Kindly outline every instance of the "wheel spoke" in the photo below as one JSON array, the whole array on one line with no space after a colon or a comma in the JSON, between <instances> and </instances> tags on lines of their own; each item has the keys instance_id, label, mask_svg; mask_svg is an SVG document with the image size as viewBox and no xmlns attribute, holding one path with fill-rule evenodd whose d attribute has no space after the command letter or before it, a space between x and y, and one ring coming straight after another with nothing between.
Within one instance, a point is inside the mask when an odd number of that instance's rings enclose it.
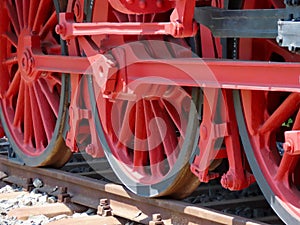
<instances>
[{"instance_id":1,"label":"wheel spoke","mask_svg":"<svg viewBox=\"0 0 300 225\"><path fill-rule=\"evenodd\" d=\"M155 117L151 108L151 106L150 101L143 101L144 105L144 109L146 125L147 136L149 152L150 167L152 176L156 176L161 177L163 176L165 172L163 167L164 165L163 161L164 159L164 155L163 148L161 142L162 142L158 128L155 119Z\"/></svg>"},{"instance_id":2,"label":"wheel spoke","mask_svg":"<svg viewBox=\"0 0 300 225\"><path fill-rule=\"evenodd\" d=\"M59 54L57 55L61 54L61 46L59 45L52 45L46 48L47 50L47 54L52 55Z\"/></svg>"},{"instance_id":3,"label":"wheel spoke","mask_svg":"<svg viewBox=\"0 0 300 225\"><path fill-rule=\"evenodd\" d=\"M37 0L30 0L29 8L28 23L28 27L32 29L34 24L35 18L36 20L37 10L39 5L39 1Z\"/></svg>"},{"instance_id":4,"label":"wheel spoke","mask_svg":"<svg viewBox=\"0 0 300 225\"><path fill-rule=\"evenodd\" d=\"M32 30L38 33L39 33L41 27L47 18L48 16L48 9L51 9L52 7L52 0L41 0L38 7L36 14L35 21L34 19L34 24Z\"/></svg>"},{"instance_id":5,"label":"wheel spoke","mask_svg":"<svg viewBox=\"0 0 300 225\"><path fill-rule=\"evenodd\" d=\"M135 126L134 143L134 153L133 164L135 171L140 171L138 172L144 173L144 166L147 165L148 157L148 152L147 147L148 149L147 142L147 135L145 127L146 126L145 121L145 117L142 100L139 100L136 104Z\"/></svg>"},{"instance_id":6,"label":"wheel spoke","mask_svg":"<svg viewBox=\"0 0 300 225\"><path fill-rule=\"evenodd\" d=\"M34 87L34 90L38 105L39 110L44 128L48 141L51 140L53 130L54 130L55 121L55 117L54 116L51 112L52 111L48 101L47 100L43 93L39 84L40 83L35 83L33 87Z\"/></svg>"},{"instance_id":7,"label":"wheel spoke","mask_svg":"<svg viewBox=\"0 0 300 225\"><path fill-rule=\"evenodd\" d=\"M44 40L48 33L52 32L54 28L57 23L57 19L56 12L53 12L51 16L47 21L43 27L42 26L42 30L41 30L39 35L40 35L41 40Z\"/></svg>"},{"instance_id":8,"label":"wheel spoke","mask_svg":"<svg viewBox=\"0 0 300 225\"><path fill-rule=\"evenodd\" d=\"M21 1L15 1L17 13L19 24L21 28L24 28L23 15L23 8L22 8L23 6Z\"/></svg>"},{"instance_id":9,"label":"wheel spoke","mask_svg":"<svg viewBox=\"0 0 300 225\"><path fill-rule=\"evenodd\" d=\"M135 117L131 115L135 115L135 112L136 108L134 102L129 101L126 105L126 103L124 103L125 108L125 114L122 121L120 121L121 125L120 126L118 137L118 142L128 147L134 148L132 147L134 146L130 146L130 143L133 138L134 135L133 132L135 129Z\"/></svg>"},{"instance_id":10,"label":"wheel spoke","mask_svg":"<svg viewBox=\"0 0 300 225\"><path fill-rule=\"evenodd\" d=\"M38 82L44 95L45 96L48 103L51 108L50 110L53 112L56 118L58 117L59 101L59 95L58 97L57 93L51 93L46 83L41 79Z\"/></svg>"},{"instance_id":11,"label":"wheel spoke","mask_svg":"<svg viewBox=\"0 0 300 225\"><path fill-rule=\"evenodd\" d=\"M59 85L60 87L62 84L61 79L62 79L61 75L51 73L51 74L48 80L47 78L48 81L49 79L54 81L54 83Z\"/></svg>"},{"instance_id":12,"label":"wheel spoke","mask_svg":"<svg viewBox=\"0 0 300 225\"><path fill-rule=\"evenodd\" d=\"M181 121L178 113L174 107L169 102L162 99L161 101L172 120L174 124L182 136L184 135L185 131L182 129L185 129L180 127L185 127L181 125Z\"/></svg>"},{"instance_id":13,"label":"wheel spoke","mask_svg":"<svg viewBox=\"0 0 300 225\"><path fill-rule=\"evenodd\" d=\"M4 59L3 65L4 64L7 66L13 65L18 63L18 61L16 57L17 56L13 56L9 58L8 57L5 61Z\"/></svg>"},{"instance_id":14,"label":"wheel spoke","mask_svg":"<svg viewBox=\"0 0 300 225\"><path fill-rule=\"evenodd\" d=\"M61 130L55 127L62 127L65 123L65 114L68 107L64 104L60 104L66 102L68 98L68 87L64 86L62 91L62 83L61 79L69 79L61 76L59 73L52 74L45 71L37 71L34 67L27 52L31 45L29 42L34 42L35 52L42 52L46 55L53 54L61 54L61 50L59 38L55 33L55 26L57 22L55 7L52 0L5 0L0 3L1 26L0 33L0 45L1 79L0 83L1 99L1 119L6 130L6 134L12 145L14 153L28 166L60 166L68 160L70 153L65 144L61 136ZM48 78L50 83L49 88L47 82Z\"/></svg>"},{"instance_id":15,"label":"wheel spoke","mask_svg":"<svg viewBox=\"0 0 300 225\"><path fill-rule=\"evenodd\" d=\"M17 94L18 91L20 86L21 74L19 70L18 70L13 78L13 79L9 87L7 92L6 93L6 97L9 98Z\"/></svg>"},{"instance_id":16,"label":"wheel spoke","mask_svg":"<svg viewBox=\"0 0 300 225\"><path fill-rule=\"evenodd\" d=\"M32 1L25 0L21 1L23 2L23 18L24 28L27 28L28 26L28 16L30 5L28 4Z\"/></svg>"},{"instance_id":17,"label":"wheel spoke","mask_svg":"<svg viewBox=\"0 0 300 225\"><path fill-rule=\"evenodd\" d=\"M17 37L14 33L10 32L7 32L3 34L3 38L4 36L16 49L18 44Z\"/></svg>"},{"instance_id":18,"label":"wheel spoke","mask_svg":"<svg viewBox=\"0 0 300 225\"><path fill-rule=\"evenodd\" d=\"M236 107L237 117L243 143L245 147L245 151L252 170L256 177L258 184L263 187L263 191L268 190L266 194L268 199L277 198L279 201L279 207L281 207L282 202L291 204L291 210L295 209L299 210L299 161L300 155L290 154L287 150L282 154L283 149L280 143L284 142L284 132L293 128L288 125L282 127L282 123L286 122L289 118L293 119L295 114L299 112L299 93L293 93L289 94L285 92L271 92L267 93L263 91L250 91L242 90L242 95L243 112ZM255 127L255 132L243 133L245 129L241 129L245 124L248 130ZM299 119L297 114L294 122L293 127L299 126ZM256 132L259 124L263 124L263 132ZM247 123L241 122L241 112L244 113L245 118L243 118ZM250 111L255 110L255 113L245 113ZM268 113L272 114L268 117ZM252 126L253 122L256 126Z\"/></svg>"},{"instance_id":19,"label":"wheel spoke","mask_svg":"<svg viewBox=\"0 0 300 225\"><path fill-rule=\"evenodd\" d=\"M16 105L15 114L14 118L13 125L17 127L18 126L20 126L23 121L23 117L24 103L25 95L24 97L25 89L25 85L23 80L20 84L20 87L18 91L18 96Z\"/></svg>"},{"instance_id":20,"label":"wheel spoke","mask_svg":"<svg viewBox=\"0 0 300 225\"><path fill-rule=\"evenodd\" d=\"M156 118L160 118L163 122L157 122L157 126L159 131L160 136L160 140L162 140L162 142L164 149L164 153L166 154L168 162L170 167L173 167L176 161L177 156L176 154L176 150L178 143L178 142L174 125L170 119L170 118L165 110L161 108L158 102L159 101L151 101L152 112L153 111Z\"/></svg>"},{"instance_id":21,"label":"wheel spoke","mask_svg":"<svg viewBox=\"0 0 300 225\"><path fill-rule=\"evenodd\" d=\"M291 185L291 182L289 182L292 177L291 177L299 160L299 156L289 155L291 154L285 153L284 154L275 175L274 179L279 182L286 183L286 185Z\"/></svg>"},{"instance_id":22,"label":"wheel spoke","mask_svg":"<svg viewBox=\"0 0 300 225\"><path fill-rule=\"evenodd\" d=\"M106 124L107 129L105 130L110 137L113 143L116 143L117 149L118 152L114 152L114 154L119 160L128 165L130 165L132 161L129 153L128 148L134 148L130 146L133 139L132 129L127 129L132 126L132 122L129 121L130 115L129 117L130 111L134 105L125 101L116 101L113 107L119 107L113 109L113 121L110 116L103 118L103 123ZM112 111L112 103L107 104L107 109L106 114L109 115ZM123 118L121 120L118 118Z\"/></svg>"},{"instance_id":23,"label":"wheel spoke","mask_svg":"<svg viewBox=\"0 0 300 225\"><path fill-rule=\"evenodd\" d=\"M44 144L44 140L46 140L45 131L43 126L43 122L41 116L40 108L38 102L37 103L37 98L35 94L35 90L32 88L30 88L30 94L31 108L33 120L34 136L35 136L34 141L35 139L35 146L37 150L41 150L42 149Z\"/></svg>"},{"instance_id":24,"label":"wheel spoke","mask_svg":"<svg viewBox=\"0 0 300 225\"><path fill-rule=\"evenodd\" d=\"M61 79L60 79L49 72L48 72L46 76L45 77L46 79L45 80L47 84L48 88L48 89L51 93L54 92L54 88L58 83L60 87L61 85Z\"/></svg>"},{"instance_id":25,"label":"wheel spoke","mask_svg":"<svg viewBox=\"0 0 300 225\"><path fill-rule=\"evenodd\" d=\"M300 111L299 109L295 119L292 130L300 130Z\"/></svg>"},{"instance_id":26,"label":"wheel spoke","mask_svg":"<svg viewBox=\"0 0 300 225\"><path fill-rule=\"evenodd\" d=\"M295 111L299 109L300 101L300 94L298 93L291 93L285 100L268 119L264 122L263 126L259 129L259 134L264 134L268 132L276 129L280 127Z\"/></svg>"},{"instance_id":27,"label":"wheel spoke","mask_svg":"<svg viewBox=\"0 0 300 225\"><path fill-rule=\"evenodd\" d=\"M33 129L32 124L33 126L32 118L32 114L30 104L30 99L29 88L32 88L30 87L25 87L25 99L24 116L24 143L29 144L33 136Z\"/></svg>"},{"instance_id":28,"label":"wheel spoke","mask_svg":"<svg viewBox=\"0 0 300 225\"><path fill-rule=\"evenodd\" d=\"M174 124L177 128L181 135L183 137L186 132L188 113L190 109L191 100L186 94L182 95L182 90L178 89L177 90L179 91L172 91L170 95L167 95L168 98L170 102L167 101L163 99L161 101L168 113ZM173 106L177 106L176 108Z\"/></svg>"},{"instance_id":29,"label":"wheel spoke","mask_svg":"<svg viewBox=\"0 0 300 225\"><path fill-rule=\"evenodd\" d=\"M18 36L20 33L20 27L18 22L17 13L14 7L12 6L11 1L5 1L5 6L7 10L8 14L8 15L13 26L14 30Z\"/></svg>"}]
</instances>

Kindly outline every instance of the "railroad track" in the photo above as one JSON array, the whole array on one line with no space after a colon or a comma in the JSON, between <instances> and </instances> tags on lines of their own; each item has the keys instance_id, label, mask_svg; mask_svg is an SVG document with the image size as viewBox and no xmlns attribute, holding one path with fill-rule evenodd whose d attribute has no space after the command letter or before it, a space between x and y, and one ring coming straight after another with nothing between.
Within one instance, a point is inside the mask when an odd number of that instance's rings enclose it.
<instances>
[{"instance_id":1,"label":"railroad track","mask_svg":"<svg viewBox=\"0 0 300 225\"><path fill-rule=\"evenodd\" d=\"M162 217L164 224L237 224L265 224L262 222L258 222L238 216L222 212L223 211L231 213L230 209L241 207L241 202L248 207L260 205L262 207L268 207L262 196L257 196L239 199L230 199L219 201L201 201L201 196L208 192L217 192L220 187L215 185L201 185L192 196L182 201L166 199L147 199L136 196L128 192L123 186L111 183L97 173L89 169L79 169L89 167L93 168L96 164L98 169L102 168L106 168L106 173L110 173L110 169L106 167L105 160L92 159L91 163L73 159L83 157L79 154L76 154L71 162L65 165L64 170L72 171L73 173L67 172L62 170L46 168L32 168L14 163L8 160L4 152L0 157L0 171L4 172L8 176L2 179L2 182L19 185L28 190L32 190L33 186L32 181L37 178L43 181L43 185L38 191L47 193L58 198L60 202L66 203L74 207L83 206L94 209L103 210L103 201L105 204L107 199L114 216L143 224L161 224L161 222L155 221ZM277 224L281 223L275 215L269 215L267 216L262 213L256 212L260 220L268 223ZM112 222L115 218L106 219L106 224L117 224ZM90 217L94 222L100 218ZM99 201L102 201L102 206L99 205ZM77 171L73 170L77 167Z\"/></svg>"}]
</instances>

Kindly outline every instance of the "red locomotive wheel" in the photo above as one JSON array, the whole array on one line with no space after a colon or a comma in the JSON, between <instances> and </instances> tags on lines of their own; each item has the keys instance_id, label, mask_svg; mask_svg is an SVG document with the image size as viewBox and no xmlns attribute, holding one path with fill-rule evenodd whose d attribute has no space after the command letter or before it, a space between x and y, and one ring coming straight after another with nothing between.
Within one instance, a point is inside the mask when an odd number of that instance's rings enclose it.
<instances>
[{"instance_id":1,"label":"red locomotive wheel","mask_svg":"<svg viewBox=\"0 0 300 225\"><path fill-rule=\"evenodd\" d=\"M300 160L299 155L293 155L284 151L283 146L285 141L284 134L285 131L300 130L300 93L243 90L234 92L236 114L240 132L245 151L252 170L259 185L267 200L274 210L286 224L299 224L300 220ZM292 53L285 49L279 47L276 42L272 40L256 39L250 39L240 44L240 53L243 59L250 59L245 57L251 55L250 60L260 60L286 62L300 62L300 56ZM273 0L268 2L272 8L284 7L283 1ZM247 49L247 43L251 43L252 52L250 55ZM283 79L288 79L288 74L284 74ZM263 4L263 1L257 1L257 4Z\"/></svg>"},{"instance_id":2,"label":"red locomotive wheel","mask_svg":"<svg viewBox=\"0 0 300 225\"><path fill-rule=\"evenodd\" d=\"M299 111L300 101L300 93L279 93L259 91L253 91L243 90L241 93L241 102L240 100L239 93L235 93L236 110L240 132L246 153L253 172L266 198L272 207L285 223L290 224L298 224L300 220L300 178L299 174L300 164L299 155L291 155L283 150L284 136L284 132L290 130L299 130L300 126L300 115Z\"/></svg>"},{"instance_id":3,"label":"red locomotive wheel","mask_svg":"<svg viewBox=\"0 0 300 225\"><path fill-rule=\"evenodd\" d=\"M34 63L30 56L29 45L33 45L39 51L46 55L55 54L60 54L61 50L60 42L60 38L55 34L54 29L57 22L57 15L53 1L51 0L40 1L36 0L29 1L13 0L8 0L0 2L0 75L1 79L0 88L0 95L1 99L0 104L1 119L6 134L17 156L26 164L32 166L43 166L47 165L60 166L64 164L69 158L71 153L66 147L63 139L61 135L66 113L66 103L68 90L66 83L66 78L60 74L47 72L40 72L34 71ZM54 2L58 6L60 2Z\"/></svg>"},{"instance_id":4,"label":"red locomotive wheel","mask_svg":"<svg viewBox=\"0 0 300 225\"><path fill-rule=\"evenodd\" d=\"M153 197L167 195L171 195L176 198L182 198L190 194L199 184L198 178L191 173L189 161L198 140L198 114L194 108L191 91L178 86L150 85L142 85L130 92L114 93L118 96L112 99L101 92L97 83L93 78L94 74L90 79L89 85L91 104L95 107L93 113L99 138L103 146L107 158L114 171L123 184L136 194L147 197ZM109 15L109 21L132 22L136 20L143 21L155 18L149 15L126 15L114 11L108 5L106 13L103 4L95 0L93 7L90 6L91 11L85 16L93 21L105 21L105 15ZM105 38L91 36L93 43L102 43L97 48L110 50L117 44L120 45L138 40L135 36L112 36ZM87 56L88 48L85 52L85 46L80 46ZM101 9L103 13L97 13Z\"/></svg>"},{"instance_id":5,"label":"red locomotive wheel","mask_svg":"<svg viewBox=\"0 0 300 225\"><path fill-rule=\"evenodd\" d=\"M131 191L139 195L147 197L154 197L167 195L171 195L176 198L182 198L190 194L199 184L198 178L191 174L189 160L197 142L197 132L198 124L197 113L192 107L192 97L188 94L180 87L174 86L152 85L145 85L137 89L133 94L137 96L138 100L125 100L117 99L112 102L110 99L104 98L101 93L94 99L94 93L91 87L92 101L96 103L95 120L99 136L106 152L106 155L112 167L119 178ZM156 96L152 94L156 92Z\"/></svg>"}]
</instances>

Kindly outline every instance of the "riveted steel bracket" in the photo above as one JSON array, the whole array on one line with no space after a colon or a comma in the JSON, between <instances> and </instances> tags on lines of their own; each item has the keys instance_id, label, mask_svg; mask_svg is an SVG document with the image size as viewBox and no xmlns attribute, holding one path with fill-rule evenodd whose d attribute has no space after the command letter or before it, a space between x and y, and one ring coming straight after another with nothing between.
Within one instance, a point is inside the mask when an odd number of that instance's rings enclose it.
<instances>
[{"instance_id":1,"label":"riveted steel bracket","mask_svg":"<svg viewBox=\"0 0 300 225\"><path fill-rule=\"evenodd\" d=\"M294 52L295 52L299 51L300 43L300 21L293 20L291 21L278 21L278 35L276 39L278 44L283 47L288 47L289 51Z\"/></svg>"},{"instance_id":2,"label":"riveted steel bracket","mask_svg":"<svg viewBox=\"0 0 300 225\"><path fill-rule=\"evenodd\" d=\"M299 7L288 7L284 9L266 9L244 10L231 10L209 7L195 7L194 17L197 22L209 28L214 36L222 37L224 38L228 37L237 38L276 38L278 34L277 22L280 20L289 20L292 15L295 19L300 16L300 12Z\"/></svg>"}]
</instances>

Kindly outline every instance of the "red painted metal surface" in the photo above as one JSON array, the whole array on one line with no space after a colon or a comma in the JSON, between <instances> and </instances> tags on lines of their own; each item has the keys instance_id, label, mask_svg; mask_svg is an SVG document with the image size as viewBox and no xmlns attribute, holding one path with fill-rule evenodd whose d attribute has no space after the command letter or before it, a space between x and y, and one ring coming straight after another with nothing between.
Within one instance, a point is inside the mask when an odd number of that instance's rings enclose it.
<instances>
[{"instance_id":1,"label":"red painted metal surface","mask_svg":"<svg viewBox=\"0 0 300 225\"><path fill-rule=\"evenodd\" d=\"M231 190L240 190L246 188L255 181L254 177L244 169L242 154L236 121L232 97L232 91L223 89L222 93L219 89L204 88L203 93L204 97L203 104L202 121L200 127L200 137L199 144L200 154L195 157L191 166L191 171L198 177L200 181L206 183L210 180L219 177L220 175L210 171L210 166L217 157L217 156L222 149L221 143L224 143L226 154L223 158L228 158L229 166L227 173L222 176L221 181L222 186ZM223 142L219 142L221 138Z\"/></svg>"},{"instance_id":2,"label":"red painted metal surface","mask_svg":"<svg viewBox=\"0 0 300 225\"><path fill-rule=\"evenodd\" d=\"M3 137L5 134L2 126L0 122L0 137Z\"/></svg>"},{"instance_id":3,"label":"red painted metal surface","mask_svg":"<svg viewBox=\"0 0 300 225\"><path fill-rule=\"evenodd\" d=\"M270 93L259 91L243 91L242 96L246 122L250 135L250 139L256 159L269 186L280 201L282 205L299 217L299 192L296 188L299 183L298 168L297 164L299 161L298 146L299 140L298 135L299 131L293 129L293 126L283 125L290 118L294 118L293 114L299 115L299 93L277 93ZM285 143L281 150L286 150L280 153L279 148L274 142ZM296 116L295 121L299 121L299 116ZM285 131L286 140L282 139ZM298 124L293 122L296 128Z\"/></svg>"},{"instance_id":4,"label":"red painted metal surface","mask_svg":"<svg viewBox=\"0 0 300 225\"><path fill-rule=\"evenodd\" d=\"M251 144L256 158L270 188L296 216L300 219L299 207L299 187L300 117L299 109L300 95L300 56L291 53L280 47L273 40L259 39L238 39L239 49L235 49L239 60L221 60L223 51L220 39L213 37L208 29L193 22L194 6L210 5L225 8L225 1L212 1L178 0L174 1L154 0L123 0L93 1L93 10L90 15L86 15L85 0L68 0L66 9L60 13L58 22L52 1L19 1L7 0L0 3L1 20L0 29L0 72L1 76L0 93L4 121L8 121L8 128L17 144L22 147L27 156L36 156L42 153L51 139L58 119L61 89L61 73L68 73L70 78L69 130L66 135L66 143L74 151L84 150L94 157L101 157L105 154L102 149L93 116L93 107L97 107L97 114L112 153L121 165L127 168L132 178L142 184L155 184L165 179L175 166L179 151L180 137L185 137L188 120L185 109L179 108L187 101L192 102L192 92L190 87L203 88L203 101L198 145L200 152L195 158L190 169L203 183L222 175L214 173L211 164L220 159L228 160L229 169L221 177L222 186L231 190L241 190L255 181L253 175L249 173L240 144L232 95L232 89L241 90L243 110ZM180 38L194 36L199 28L201 32L201 53L203 58L185 57L188 51L176 52L178 48L169 49L163 48L158 51L150 51L153 46L150 40L170 40L169 36ZM244 9L273 8L281 8L285 6L284 1L276 0L255 1L244 1ZM95 106L90 101L88 74L92 74L93 87L97 87ZM68 56L62 56L59 37L67 41ZM140 89L130 90L131 84L140 85ZM278 143L283 143L283 155L279 151ZM177 39L178 43L183 44L184 39ZM136 41L146 39L148 44ZM92 22L82 22L89 17ZM0 137L4 133L0 125ZM169 170L162 164L167 162ZM179 122L179 116L184 119Z\"/></svg>"},{"instance_id":5,"label":"red painted metal surface","mask_svg":"<svg viewBox=\"0 0 300 225\"><path fill-rule=\"evenodd\" d=\"M76 37L74 36L95 35L102 35L106 34L119 35L171 35L175 37L188 37L194 35L197 31L197 24L193 22L183 20L184 23L179 23L175 18L183 15L180 15L187 12L181 12L174 13L174 21L168 22L158 22L146 23L134 22L118 23L108 22L86 23L76 23L73 21L74 15L73 13L60 13L60 23L56 27L56 32L61 35L62 39L66 40Z\"/></svg>"},{"instance_id":6,"label":"red painted metal surface","mask_svg":"<svg viewBox=\"0 0 300 225\"><path fill-rule=\"evenodd\" d=\"M299 201L299 155L297 151L299 143L298 133L300 128L299 125L300 116L299 111L299 94L296 90L276 91L265 91L243 90L241 92L243 111L249 138L249 143L244 147L253 153L253 158L248 158L253 170L259 170L257 180L270 204L273 208L287 224L291 224L299 222L300 215L299 210L300 206ZM241 59L252 60L278 61L283 62L287 65L291 63L300 61L299 55L291 53L287 49L281 48L272 40L258 39L245 39L240 42L239 54ZM284 7L283 2L279 1L249 1L243 6L247 8L276 7ZM291 73L283 73L284 75L280 77L284 81ZM298 81L294 80L295 84Z\"/></svg>"},{"instance_id":7,"label":"red painted metal surface","mask_svg":"<svg viewBox=\"0 0 300 225\"><path fill-rule=\"evenodd\" d=\"M293 91L300 92L299 75L299 63L262 62L260 61L240 61L220 60L193 58L169 59L153 59L145 50L141 43L125 46L125 57L128 64L126 68L128 83L139 79L146 78L142 80L151 83L168 84L172 82L182 86L207 87L237 89L270 90L271 91ZM30 69L32 74L43 71L76 74L92 74L94 69L91 65L97 63L104 68L108 68L105 76L108 78L113 75L108 69L111 68L111 57L95 53L88 57L66 56L59 56L45 55L41 53L35 55L36 49L27 48L32 62ZM153 79L152 74L156 74L157 79ZM169 75L176 74L176 77ZM136 49L139 49L138 55ZM65 64L61 64L62 60ZM139 71L143 71L142 75ZM281 76L285 73L285 77Z\"/></svg>"},{"instance_id":8,"label":"red painted metal surface","mask_svg":"<svg viewBox=\"0 0 300 225\"><path fill-rule=\"evenodd\" d=\"M59 99L61 88L61 75L51 72L43 70L37 71L34 66L33 53L29 50L33 48L35 52L43 55L60 54L60 46L53 36L52 32L57 21L56 14L53 8L52 1L44 1L41 3L38 1L16 1L1 1L1 47L0 54L1 64L0 66L1 78L0 88L1 92L1 102L4 113L3 117L7 120L8 127L14 139L26 155L35 156L40 155L51 141L56 122L58 115L59 103Z\"/></svg>"},{"instance_id":9,"label":"red painted metal surface","mask_svg":"<svg viewBox=\"0 0 300 225\"><path fill-rule=\"evenodd\" d=\"M174 7L176 3L175 1L171 1L155 0L156 1L150 0L141 0L137 1L131 0L109 0L109 2L112 6L116 10L126 14L141 14L158 13L165 12L169 10Z\"/></svg>"},{"instance_id":10,"label":"red painted metal surface","mask_svg":"<svg viewBox=\"0 0 300 225\"><path fill-rule=\"evenodd\" d=\"M188 159L191 153L193 145L185 143L193 139L194 132L197 128L196 114L189 115L189 107L191 103L191 89L186 90L176 85L159 85L151 83L139 84L135 86L134 82L127 83L127 61L126 53L123 49L127 45L107 51L105 55L107 59L104 65L96 61L91 66L93 75L89 81L91 105L95 107L93 111L98 135L106 151L105 152L114 170L127 187L136 193L147 196L173 195L177 198L185 196L193 190L199 183L196 177L192 176L189 170ZM80 49L80 53L85 61L86 56L92 58L110 48L110 45L115 45L116 38L119 43L132 42L140 37L133 35L129 37L107 35L103 45L96 35L92 35L90 40L80 36L74 38L79 46L72 46L72 38L69 47L73 50ZM174 58L165 42L160 41L159 49L150 42L145 45L151 52L154 59L163 55L168 58ZM147 18L139 15L133 18L127 15L116 13L116 19L120 21L119 26L123 26L122 21L131 21L135 23L142 18L151 20L151 16ZM190 116L193 122L187 127ZM93 21L102 20L97 16ZM184 187L184 183L189 183L189 187ZM160 20L159 15L155 19ZM159 35L157 39L163 39ZM153 36L148 36L150 40Z\"/></svg>"}]
</instances>

